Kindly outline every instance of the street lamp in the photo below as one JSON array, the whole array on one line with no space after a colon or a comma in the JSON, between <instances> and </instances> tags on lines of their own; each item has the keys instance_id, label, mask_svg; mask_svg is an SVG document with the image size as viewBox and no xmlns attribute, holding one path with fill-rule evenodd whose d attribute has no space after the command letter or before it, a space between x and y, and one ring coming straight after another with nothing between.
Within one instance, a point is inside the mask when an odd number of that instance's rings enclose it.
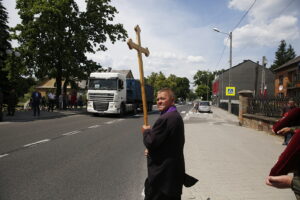
<instances>
[{"instance_id":1,"label":"street lamp","mask_svg":"<svg viewBox=\"0 0 300 200\"><path fill-rule=\"evenodd\" d=\"M231 85L231 74L230 74L231 72L230 71L232 67L232 32L227 33L225 32L220 31L218 28L213 28L213 30L220 33L225 34L229 36L230 44L230 48L229 63L229 88ZM228 107L228 112L232 113L231 112L231 99L229 95L228 100L229 98Z\"/></svg>"}]
</instances>

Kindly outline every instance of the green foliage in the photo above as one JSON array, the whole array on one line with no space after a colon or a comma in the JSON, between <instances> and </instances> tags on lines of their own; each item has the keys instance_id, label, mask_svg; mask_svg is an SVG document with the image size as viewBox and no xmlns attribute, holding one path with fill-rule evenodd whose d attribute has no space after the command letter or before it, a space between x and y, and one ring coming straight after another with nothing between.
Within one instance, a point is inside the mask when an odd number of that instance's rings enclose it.
<instances>
[{"instance_id":1,"label":"green foliage","mask_svg":"<svg viewBox=\"0 0 300 200\"><path fill-rule=\"evenodd\" d=\"M201 85L203 84L199 85L198 85L195 91L195 92L197 96L198 97L202 99L208 100L210 98L208 97L207 96L207 92L209 96L209 93L208 92L210 88L206 85Z\"/></svg>"},{"instance_id":2,"label":"green foliage","mask_svg":"<svg viewBox=\"0 0 300 200\"><path fill-rule=\"evenodd\" d=\"M11 49L11 45L9 41L9 28L7 24L8 23L7 19L7 13L5 7L3 7L2 2L2 0L0 0L0 87L4 92L8 92L10 89L9 90L10 85L9 81L7 77L8 73L5 69L5 64L8 54L7 55L7 50Z\"/></svg>"},{"instance_id":3,"label":"green foliage","mask_svg":"<svg viewBox=\"0 0 300 200\"><path fill-rule=\"evenodd\" d=\"M195 92L199 98L201 97L206 99L209 100L212 92L212 82L214 79L215 74L220 73L222 73L222 70L214 72L204 71L199 70L194 76L193 78L194 80L194 85L197 87Z\"/></svg>"},{"instance_id":4,"label":"green foliage","mask_svg":"<svg viewBox=\"0 0 300 200\"><path fill-rule=\"evenodd\" d=\"M122 24L112 23L117 12L116 8L110 5L110 0L86 0L87 4L86 11L80 13L78 6L74 0L55 0L47 1L25 0L17 0L17 6L22 23L17 25L13 30L14 31L13 38L18 40L20 47L19 49L23 59L22 63L27 69L26 73L33 75L40 79L45 78L56 78L57 86L57 97L61 92L61 81L66 79L66 83L79 80L86 79L90 72L96 71L102 66L87 58L85 53L93 53L107 50L104 44L108 39L113 43L120 39L124 41L127 37L127 33Z\"/></svg>"},{"instance_id":5,"label":"green foliage","mask_svg":"<svg viewBox=\"0 0 300 200\"><path fill-rule=\"evenodd\" d=\"M192 101L196 99L197 99L197 94L194 92L190 90L190 91L187 96L187 98L190 100L188 101Z\"/></svg>"},{"instance_id":6,"label":"green foliage","mask_svg":"<svg viewBox=\"0 0 300 200\"><path fill-rule=\"evenodd\" d=\"M162 72L157 73L153 72L152 71L151 75L146 78L146 83L150 85L154 88L154 92L156 96L158 90L165 88L170 88L174 91L176 98L179 98L185 100L187 97L189 93L189 81L187 78L183 77L176 77L178 76L171 74L167 79L165 76Z\"/></svg>"},{"instance_id":7,"label":"green foliage","mask_svg":"<svg viewBox=\"0 0 300 200\"><path fill-rule=\"evenodd\" d=\"M294 59L296 56L295 52L290 43L287 50L286 45L286 44L285 40L281 40L280 44L276 52L275 53L275 59L273 63L270 68L272 70L277 69L275 68L279 67L284 64L290 60Z\"/></svg>"}]
</instances>

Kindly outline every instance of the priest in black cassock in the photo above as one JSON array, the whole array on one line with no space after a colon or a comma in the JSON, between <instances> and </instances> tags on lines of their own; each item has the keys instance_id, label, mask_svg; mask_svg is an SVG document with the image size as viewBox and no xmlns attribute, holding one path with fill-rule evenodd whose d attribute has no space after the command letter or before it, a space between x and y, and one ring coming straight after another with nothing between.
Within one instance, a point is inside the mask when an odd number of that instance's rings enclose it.
<instances>
[{"instance_id":1,"label":"priest in black cassock","mask_svg":"<svg viewBox=\"0 0 300 200\"><path fill-rule=\"evenodd\" d=\"M142 128L143 136L143 141L148 151L147 156L148 177L145 182L145 200L181 200L182 186L184 185L188 187L196 183L198 180L185 174L185 166L183 150L185 141L183 120L180 114L175 107L175 99L173 91L170 89L163 89L157 92L157 109L161 112L160 116L152 127L144 125Z\"/></svg>"}]
</instances>

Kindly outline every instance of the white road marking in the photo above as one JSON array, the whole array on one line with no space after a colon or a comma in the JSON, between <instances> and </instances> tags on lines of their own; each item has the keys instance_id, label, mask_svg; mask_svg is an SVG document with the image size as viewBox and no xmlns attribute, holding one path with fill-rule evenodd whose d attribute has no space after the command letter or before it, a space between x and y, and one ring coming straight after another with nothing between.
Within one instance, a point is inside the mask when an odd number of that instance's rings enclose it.
<instances>
[{"instance_id":1,"label":"white road marking","mask_svg":"<svg viewBox=\"0 0 300 200\"><path fill-rule=\"evenodd\" d=\"M125 119L116 119L118 120L114 120L106 122L104 123L106 124L112 124L116 122L123 121Z\"/></svg>"},{"instance_id":2,"label":"white road marking","mask_svg":"<svg viewBox=\"0 0 300 200\"><path fill-rule=\"evenodd\" d=\"M181 111L182 114L185 114L187 112L185 111Z\"/></svg>"},{"instance_id":3,"label":"white road marking","mask_svg":"<svg viewBox=\"0 0 300 200\"><path fill-rule=\"evenodd\" d=\"M13 123L11 122L1 122L0 125L3 125Z\"/></svg>"},{"instance_id":4,"label":"white road marking","mask_svg":"<svg viewBox=\"0 0 300 200\"><path fill-rule=\"evenodd\" d=\"M77 130L75 131L74 131L62 134L62 135L67 136L73 135L78 133L81 132Z\"/></svg>"},{"instance_id":5,"label":"white road marking","mask_svg":"<svg viewBox=\"0 0 300 200\"><path fill-rule=\"evenodd\" d=\"M105 124L111 124L115 122L115 120L111 121L105 122Z\"/></svg>"},{"instance_id":6,"label":"white road marking","mask_svg":"<svg viewBox=\"0 0 300 200\"><path fill-rule=\"evenodd\" d=\"M88 127L89 128L96 128L100 126L101 125L95 125Z\"/></svg>"},{"instance_id":7,"label":"white road marking","mask_svg":"<svg viewBox=\"0 0 300 200\"><path fill-rule=\"evenodd\" d=\"M51 140L49 139L45 139L43 140L42 140L32 143L24 145L23 147L28 147L39 144L43 143L48 142Z\"/></svg>"},{"instance_id":8,"label":"white road marking","mask_svg":"<svg viewBox=\"0 0 300 200\"><path fill-rule=\"evenodd\" d=\"M1 156L0 154L0 158L2 158L8 156L10 154L2 154Z\"/></svg>"}]
</instances>

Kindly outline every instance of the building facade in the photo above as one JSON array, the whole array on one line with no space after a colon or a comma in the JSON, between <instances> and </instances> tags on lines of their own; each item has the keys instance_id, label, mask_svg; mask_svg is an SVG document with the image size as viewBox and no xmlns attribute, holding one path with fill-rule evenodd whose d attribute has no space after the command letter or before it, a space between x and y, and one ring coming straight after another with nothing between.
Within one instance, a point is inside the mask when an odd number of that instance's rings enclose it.
<instances>
[{"instance_id":1,"label":"building facade","mask_svg":"<svg viewBox=\"0 0 300 200\"><path fill-rule=\"evenodd\" d=\"M213 98L216 103L227 101L230 97L232 101L236 101L239 99L238 92L242 90L249 90L253 91L254 95L258 96L259 95L274 95L274 82L275 76L273 72L265 67L261 65L250 60L244 60L243 62L225 71L216 78L213 83ZM226 87L235 87L235 96L226 96Z\"/></svg>"},{"instance_id":2,"label":"building facade","mask_svg":"<svg viewBox=\"0 0 300 200\"><path fill-rule=\"evenodd\" d=\"M289 61L283 65L275 69L274 68L275 76L275 95L281 97L300 97L300 56L296 57L296 58Z\"/></svg>"}]
</instances>

